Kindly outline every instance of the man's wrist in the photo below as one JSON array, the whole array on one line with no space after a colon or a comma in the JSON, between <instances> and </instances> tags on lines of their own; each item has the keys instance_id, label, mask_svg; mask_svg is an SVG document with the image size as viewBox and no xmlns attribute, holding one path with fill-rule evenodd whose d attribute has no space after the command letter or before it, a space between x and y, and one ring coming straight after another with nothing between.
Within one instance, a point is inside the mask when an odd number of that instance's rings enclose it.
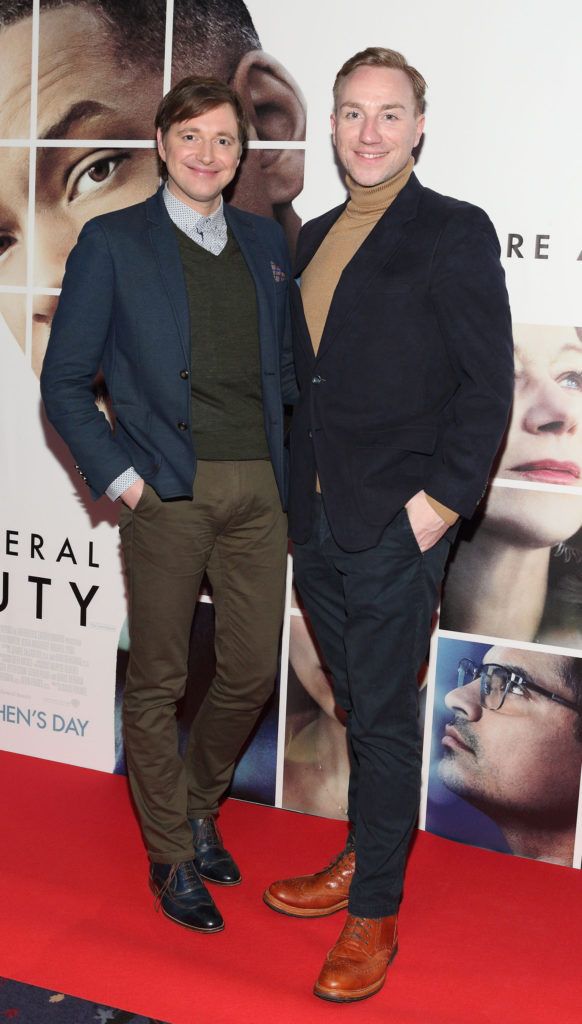
<instances>
[{"instance_id":1,"label":"man's wrist","mask_svg":"<svg viewBox=\"0 0 582 1024\"><path fill-rule=\"evenodd\" d=\"M435 499L425 492L424 493L427 501L433 509L448 526L451 526L455 524L459 518L459 514Z\"/></svg>"}]
</instances>

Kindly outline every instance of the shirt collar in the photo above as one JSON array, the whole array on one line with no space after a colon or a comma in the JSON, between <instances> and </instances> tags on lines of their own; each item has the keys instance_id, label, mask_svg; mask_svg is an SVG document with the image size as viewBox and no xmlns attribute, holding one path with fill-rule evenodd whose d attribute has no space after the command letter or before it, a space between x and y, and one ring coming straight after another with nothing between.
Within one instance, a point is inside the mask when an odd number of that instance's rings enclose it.
<instances>
[{"instance_id":1,"label":"shirt collar","mask_svg":"<svg viewBox=\"0 0 582 1024\"><path fill-rule=\"evenodd\" d=\"M163 197L166 209L174 224L191 238L196 236L203 225L206 232L226 235L227 228L224 213L224 203L221 195L220 200L220 205L213 213L207 216L198 212L171 193L166 182L163 192Z\"/></svg>"}]
</instances>

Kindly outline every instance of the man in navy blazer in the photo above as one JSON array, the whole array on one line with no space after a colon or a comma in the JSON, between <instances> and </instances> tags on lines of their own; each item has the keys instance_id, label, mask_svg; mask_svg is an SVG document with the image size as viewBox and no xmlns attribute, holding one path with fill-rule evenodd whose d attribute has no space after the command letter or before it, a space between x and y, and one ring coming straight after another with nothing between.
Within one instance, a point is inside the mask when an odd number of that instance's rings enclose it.
<instances>
[{"instance_id":1,"label":"man in navy blazer","mask_svg":"<svg viewBox=\"0 0 582 1024\"><path fill-rule=\"evenodd\" d=\"M246 114L236 93L215 78L184 78L162 100L156 118L158 150L167 183L147 202L88 221L70 255L40 382L48 417L67 443L94 497L122 498L120 529L128 580L131 649L124 699L125 744L130 782L151 863L150 883L166 916L199 931L219 931L225 924L202 879L229 886L242 879L215 826L218 801L228 786L235 761L275 683L286 558L286 458L282 404L295 398L288 315L289 263L282 229L274 222L223 204L222 191L235 175L247 134ZM178 756L175 711L186 684L190 630L200 583L206 571L212 586L216 620L216 674L194 722L185 761ZM96 407L91 384L102 368L111 401L115 429Z\"/></svg>"},{"instance_id":2,"label":"man in navy blazer","mask_svg":"<svg viewBox=\"0 0 582 1024\"><path fill-rule=\"evenodd\" d=\"M495 229L482 210L423 188L414 175L412 155L424 128L424 78L396 51L370 47L347 61L336 77L331 131L350 194L349 202L306 225L300 234L297 255L302 300L296 300L295 358L300 394L292 425L289 518L298 587L333 677L336 700L345 710L351 769L348 798L349 836L346 847L324 872L274 883L265 892L266 903L279 912L306 917L323 916L348 906L348 919L315 984L316 996L344 1003L377 993L397 948L397 919L407 847L417 816L421 766L417 676L428 649L430 628L457 518L472 516L485 490L491 465L506 424L512 394L513 368L510 314Z\"/></svg>"}]
</instances>

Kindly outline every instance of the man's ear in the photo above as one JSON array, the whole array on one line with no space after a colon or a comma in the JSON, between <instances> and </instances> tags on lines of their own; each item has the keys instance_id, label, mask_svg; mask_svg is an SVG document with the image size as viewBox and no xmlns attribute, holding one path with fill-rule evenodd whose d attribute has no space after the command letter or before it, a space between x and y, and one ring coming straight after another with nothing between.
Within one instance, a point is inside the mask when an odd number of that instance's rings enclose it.
<instances>
[{"instance_id":1,"label":"man's ear","mask_svg":"<svg viewBox=\"0 0 582 1024\"><path fill-rule=\"evenodd\" d=\"M231 84L242 100L250 122L250 138L262 141L305 141L306 119L305 100L296 82L283 66L275 59L261 50L248 51L240 60ZM270 204L277 205L291 202L301 190L303 184L304 150L300 149L260 150L261 170L268 189Z\"/></svg>"}]
</instances>

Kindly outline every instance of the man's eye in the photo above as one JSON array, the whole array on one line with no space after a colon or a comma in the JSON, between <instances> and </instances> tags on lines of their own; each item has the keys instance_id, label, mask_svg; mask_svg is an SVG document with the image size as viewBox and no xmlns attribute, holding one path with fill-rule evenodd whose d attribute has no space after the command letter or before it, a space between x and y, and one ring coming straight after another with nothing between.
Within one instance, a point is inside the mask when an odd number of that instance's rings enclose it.
<instances>
[{"instance_id":1,"label":"man's eye","mask_svg":"<svg viewBox=\"0 0 582 1024\"><path fill-rule=\"evenodd\" d=\"M92 192L102 187L116 172L122 163L130 157L128 153L120 153L106 156L93 161L84 167L73 181L69 199L73 199Z\"/></svg>"},{"instance_id":2,"label":"man's eye","mask_svg":"<svg viewBox=\"0 0 582 1024\"><path fill-rule=\"evenodd\" d=\"M526 685L519 681L515 680L511 680L508 687L508 694L515 695L523 697L529 697L529 692Z\"/></svg>"},{"instance_id":3,"label":"man's eye","mask_svg":"<svg viewBox=\"0 0 582 1024\"><path fill-rule=\"evenodd\" d=\"M348 111L345 116L346 116L346 119L350 120L354 120L358 118L360 116L358 111Z\"/></svg>"},{"instance_id":4,"label":"man's eye","mask_svg":"<svg viewBox=\"0 0 582 1024\"><path fill-rule=\"evenodd\" d=\"M0 260L4 258L8 252L16 243L16 238L12 235L8 233L0 233Z\"/></svg>"},{"instance_id":5,"label":"man's eye","mask_svg":"<svg viewBox=\"0 0 582 1024\"><path fill-rule=\"evenodd\" d=\"M227 138L223 137L222 137L217 140L220 146L230 146L231 144L231 140Z\"/></svg>"},{"instance_id":6,"label":"man's eye","mask_svg":"<svg viewBox=\"0 0 582 1024\"><path fill-rule=\"evenodd\" d=\"M563 374L557 379L560 386L566 389L582 390L582 372L570 371Z\"/></svg>"}]
</instances>

